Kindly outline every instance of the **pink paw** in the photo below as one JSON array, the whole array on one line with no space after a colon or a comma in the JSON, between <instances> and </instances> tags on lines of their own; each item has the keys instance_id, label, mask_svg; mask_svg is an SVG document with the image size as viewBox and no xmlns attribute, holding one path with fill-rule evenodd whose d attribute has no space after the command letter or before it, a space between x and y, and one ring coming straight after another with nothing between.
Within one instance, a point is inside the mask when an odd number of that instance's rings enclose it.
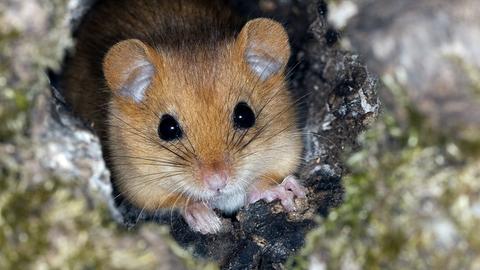
<instances>
[{"instance_id":1,"label":"pink paw","mask_svg":"<svg viewBox=\"0 0 480 270\"><path fill-rule=\"evenodd\" d=\"M294 200L295 197L304 198L306 195L306 190L298 181L294 176L290 175L284 179L282 183L270 189L263 191L255 190L251 191L248 195L248 203L254 203L259 200L264 200L268 202L271 202L277 199L281 201L281 203L285 209L290 212L296 210Z\"/></svg>"},{"instance_id":2,"label":"pink paw","mask_svg":"<svg viewBox=\"0 0 480 270\"><path fill-rule=\"evenodd\" d=\"M218 232L221 228L222 224L221 219L217 216L215 212L205 204L200 202L196 202L189 205L185 208L182 214L185 220L192 230L199 232L203 234L213 234Z\"/></svg>"}]
</instances>

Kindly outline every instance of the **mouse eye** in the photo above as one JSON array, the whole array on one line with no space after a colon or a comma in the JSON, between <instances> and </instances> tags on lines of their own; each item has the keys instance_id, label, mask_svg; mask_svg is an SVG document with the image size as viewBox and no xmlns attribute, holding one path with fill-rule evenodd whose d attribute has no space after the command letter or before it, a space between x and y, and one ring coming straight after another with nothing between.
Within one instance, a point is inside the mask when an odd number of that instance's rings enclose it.
<instances>
[{"instance_id":1,"label":"mouse eye","mask_svg":"<svg viewBox=\"0 0 480 270\"><path fill-rule=\"evenodd\" d=\"M239 102L234 109L233 118L235 128L240 129L247 129L252 127L255 123L255 115L253 111L248 105L248 104L244 102Z\"/></svg>"},{"instance_id":2,"label":"mouse eye","mask_svg":"<svg viewBox=\"0 0 480 270\"><path fill-rule=\"evenodd\" d=\"M166 114L162 116L158 129L158 131L159 137L163 140L167 141L171 141L176 139L180 139L182 137L183 133L178 122L173 116Z\"/></svg>"}]
</instances>

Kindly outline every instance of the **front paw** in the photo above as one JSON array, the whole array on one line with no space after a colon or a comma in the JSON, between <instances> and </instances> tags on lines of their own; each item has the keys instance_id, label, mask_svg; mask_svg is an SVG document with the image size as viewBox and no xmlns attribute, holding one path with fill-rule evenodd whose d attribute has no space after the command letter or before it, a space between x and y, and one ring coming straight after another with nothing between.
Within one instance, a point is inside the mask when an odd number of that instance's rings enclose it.
<instances>
[{"instance_id":1,"label":"front paw","mask_svg":"<svg viewBox=\"0 0 480 270\"><path fill-rule=\"evenodd\" d=\"M255 189L248 193L248 203L254 203L259 200L264 200L268 202L271 202L277 199L281 202L282 206L289 212L296 210L295 206L294 197L305 198L306 196L306 190L298 181L294 176L290 175L284 179L282 183L269 189L265 190L261 190Z\"/></svg>"},{"instance_id":2,"label":"front paw","mask_svg":"<svg viewBox=\"0 0 480 270\"><path fill-rule=\"evenodd\" d=\"M190 203L182 212L182 215L187 223L193 231L199 232L203 234L213 234L219 232L222 226L221 220L212 209L205 204L200 202Z\"/></svg>"}]
</instances>

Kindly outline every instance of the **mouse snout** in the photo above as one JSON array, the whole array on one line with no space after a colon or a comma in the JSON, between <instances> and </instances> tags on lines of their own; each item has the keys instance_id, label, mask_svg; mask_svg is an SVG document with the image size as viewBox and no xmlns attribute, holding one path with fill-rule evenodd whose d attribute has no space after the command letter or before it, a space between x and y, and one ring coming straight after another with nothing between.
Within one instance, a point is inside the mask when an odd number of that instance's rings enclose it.
<instances>
[{"instance_id":1,"label":"mouse snout","mask_svg":"<svg viewBox=\"0 0 480 270\"><path fill-rule=\"evenodd\" d=\"M226 186L228 177L227 172L223 171L215 172L208 172L203 175L203 181L209 190L216 192L219 192Z\"/></svg>"},{"instance_id":2,"label":"mouse snout","mask_svg":"<svg viewBox=\"0 0 480 270\"><path fill-rule=\"evenodd\" d=\"M207 161L199 162L198 171L198 178L201 182L205 188L216 193L221 192L227 185L229 181L230 177L230 168L228 162L222 159L223 160Z\"/></svg>"}]
</instances>

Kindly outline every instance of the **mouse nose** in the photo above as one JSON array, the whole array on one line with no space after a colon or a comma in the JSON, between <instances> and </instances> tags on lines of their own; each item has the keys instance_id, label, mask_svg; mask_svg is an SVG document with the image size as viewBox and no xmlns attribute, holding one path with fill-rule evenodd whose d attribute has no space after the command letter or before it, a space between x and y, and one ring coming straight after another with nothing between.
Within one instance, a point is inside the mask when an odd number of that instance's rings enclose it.
<instances>
[{"instance_id":1,"label":"mouse nose","mask_svg":"<svg viewBox=\"0 0 480 270\"><path fill-rule=\"evenodd\" d=\"M212 191L218 192L220 191L226 186L227 182L227 177L228 179L227 173L222 171L223 172L216 172L205 174L203 179L207 187Z\"/></svg>"}]
</instances>

